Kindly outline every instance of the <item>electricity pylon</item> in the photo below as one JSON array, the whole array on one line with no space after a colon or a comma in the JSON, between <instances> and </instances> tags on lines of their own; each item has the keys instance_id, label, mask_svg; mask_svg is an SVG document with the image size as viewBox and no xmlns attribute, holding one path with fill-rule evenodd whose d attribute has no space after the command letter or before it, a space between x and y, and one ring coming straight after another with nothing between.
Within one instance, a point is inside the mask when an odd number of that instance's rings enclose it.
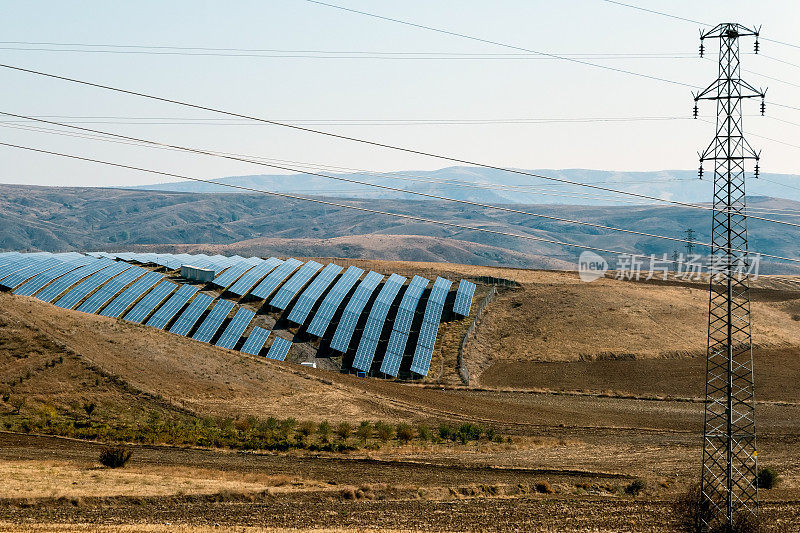
<instances>
[{"instance_id":1,"label":"electricity pylon","mask_svg":"<svg viewBox=\"0 0 800 533\"><path fill-rule=\"evenodd\" d=\"M744 138L742 123L742 99L761 98L761 111L763 115L765 92L740 79L739 37L755 36L757 53L759 29L751 29L735 23L722 23L710 30L701 32L700 52L702 57L705 39L719 39L719 74L717 80L694 96L696 117L698 100L717 100L716 136L700 155L700 178L703 161L714 161L714 185L707 362L704 437L701 484L702 500L698 514L700 531L730 531L746 522L757 521L758 506L756 434L749 292L746 276L741 274L748 270L745 182L745 162L749 159L756 160L755 173L757 178L759 156Z\"/></svg>"}]
</instances>

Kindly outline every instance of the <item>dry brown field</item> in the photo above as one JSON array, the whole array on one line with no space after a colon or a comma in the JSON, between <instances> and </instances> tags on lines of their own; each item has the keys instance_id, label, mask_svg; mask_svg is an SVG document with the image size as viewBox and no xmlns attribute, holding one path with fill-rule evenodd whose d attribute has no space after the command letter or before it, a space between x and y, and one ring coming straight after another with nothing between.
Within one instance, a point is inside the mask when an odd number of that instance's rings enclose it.
<instances>
[{"instance_id":1,"label":"dry brown field","mask_svg":"<svg viewBox=\"0 0 800 533\"><path fill-rule=\"evenodd\" d=\"M36 416L45 405L65 414L88 401L97 403L97 415L112 424L136 423L157 412L164 416L231 417L294 417L300 420L408 422L427 425L473 423L498 430L503 442L387 444L375 449L360 448L344 452L248 451L205 447L129 444L134 456L124 469L102 469L97 460L102 443L43 435L0 431L0 530L13 532L242 531L610 531L655 532L678 531L672 502L696 479L699 469L707 295L702 284L628 282L606 279L582 284L575 273L490 268L434 263L348 261L377 271L450 277L491 276L518 281L519 288L502 290L489 306L465 355L472 379L469 387L461 385L454 371L454 348L470 319L444 324L430 378L419 384L368 379L270 361L220 349L138 325L54 308L37 300L0 293L0 384L12 399L0 404L0 414L11 418L13 397L26 397L21 413ZM777 469L783 479L776 489L761 491L765 531L800 531L800 441L800 293L790 285L765 281L753 293L753 334L755 349L760 463ZM644 479L647 488L636 497L623 490L633 479Z\"/></svg>"}]
</instances>

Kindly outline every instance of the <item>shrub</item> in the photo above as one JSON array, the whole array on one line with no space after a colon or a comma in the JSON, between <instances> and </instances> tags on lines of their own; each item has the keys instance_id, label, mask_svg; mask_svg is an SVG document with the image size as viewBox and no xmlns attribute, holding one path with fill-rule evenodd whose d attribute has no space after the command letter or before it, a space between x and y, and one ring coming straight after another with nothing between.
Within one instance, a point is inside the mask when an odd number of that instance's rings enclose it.
<instances>
[{"instance_id":1,"label":"shrub","mask_svg":"<svg viewBox=\"0 0 800 533\"><path fill-rule=\"evenodd\" d=\"M640 478L637 478L630 483L624 488L624 492L629 495L638 496L647 486L646 481Z\"/></svg>"},{"instance_id":2,"label":"shrub","mask_svg":"<svg viewBox=\"0 0 800 533\"><path fill-rule=\"evenodd\" d=\"M444 424L443 424L439 426L438 430L439 438L443 440L446 440L451 438L452 431L450 427Z\"/></svg>"},{"instance_id":3,"label":"shrub","mask_svg":"<svg viewBox=\"0 0 800 533\"><path fill-rule=\"evenodd\" d=\"M363 444L365 445L367 441L372 435L372 427L369 421L362 421L359 426L356 432L358 438L361 439Z\"/></svg>"},{"instance_id":4,"label":"shrub","mask_svg":"<svg viewBox=\"0 0 800 533\"><path fill-rule=\"evenodd\" d=\"M418 435L421 440L427 442L431 440L433 436L430 428L426 425L420 425L418 428Z\"/></svg>"},{"instance_id":5,"label":"shrub","mask_svg":"<svg viewBox=\"0 0 800 533\"><path fill-rule=\"evenodd\" d=\"M86 413L87 417L91 418L91 417L94 412L96 408L96 406L95 402L84 402L82 406L85 413Z\"/></svg>"},{"instance_id":6,"label":"shrub","mask_svg":"<svg viewBox=\"0 0 800 533\"><path fill-rule=\"evenodd\" d=\"M487 428L485 433L488 440L490 441L494 441L497 435L495 429L491 427L490 427L488 428Z\"/></svg>"},{"instance_id":7,"label":"shrub","mask_svg":"<svg viewBox=\"0 0 800 533\"><path fill-rule=\"evenodd\" d=\"M383 422L376 422L375 425L375 430L378 437L381 441L386 442L390 440L394 437L394 428L390 425Z\"/></svg>"},{"instance_id":8,"label":"shrub","mask_svg":"<svg viewBox=\"0 0 800 533\"><path fill-rule=\"evenodd\" d=\"M405 423L398 423L396 430L397 438L401 443L406 444L413 439L414 435L413 428L409 424Z\"/></svg>"},{"instance_id":9,"label":"shrub","mask_svg":"<svg viewBox=\"0 0 800 533\"><path fill-rule=\"evenodd\" d=\"M535 483L535 490L540 493L547 494L551 494L555 492L547 481L543 481Z\"/></svg>"},{"instance_id":10,"label":"shrub","mask_svg":"<svg viewBox=\"0 0 800 533\"><path fill-rule=\"evenodd\" d=\"M678 530L687 533L697 533L703 531L710 533L756 533L759 531L757 519L748 512L734 517L735 524L731 529L722 523L707 530L703 524L709 522L713 517L709 503L703 496L699 484L694 484L676 500L673 506L673 510L678 522Z\"/></svg>"},{"instance_id":11,"label":"shrub","mask_svg":"<svg viewBox=\"0 0 800 533\"><path fill-rule=\"evenodd\" d=\"M301 442L304 442L307 437L311 435L315 431L316 427L315 423L311 421L305 421L298 426L297 431L300 437Z\"/></svg>"},{"instance_id":12,"label":"shrub","mask_svg":"<svg viewBox=\"0 0 800 533\"><path fill-rule=\"evenodd\" d=\"M323 442L328 443L330 436L332 430L331 425L328 421L324 421L319 424L317 431Z\"/></svg>"},{"instance_id":13,"label":"shrub","mask_svg":"<svg viewBox=\"0 0 800 533\"><path fill-rule=\"evenodd\" d=\"M102 447L99 457L99 460L102 465L111 468L119 468L125 466L132 456L132 452L121 446L114 447Z\"/></svg>"},{"instance_id":14,"label":"shrub","mask_svg":"<svg viewBox=\"0 0 800 533\"><path fill-rule=\"evenodd\" d=\"M20 414L21 408L25 405L26 401L25 397L21 396L16 396L11 399L11 405L13 409L13 414Z\"/></svg>"},{"instance_id":15,"label":"shrub","mask_svg":"<svg viewBox=\"0 0 800 533\"><path fill-rule=\"evenodd\" d=\"M768 467L759 469L757 476L755 481L758 488L771 489L778 483L779 479L778 473L773 469Z\"/></svg>"},{"instance_id":16,"label":"shrub","mask_svg":"<svg viewBox=\"0 0 800 533\"><path fill-rule=\"evenodd\" d=\"M352 426L348 422L344 421L337 425L335 432L338 437L342 440L345 441L351 436L352 432Z\"/></svg>"}]
</instances>

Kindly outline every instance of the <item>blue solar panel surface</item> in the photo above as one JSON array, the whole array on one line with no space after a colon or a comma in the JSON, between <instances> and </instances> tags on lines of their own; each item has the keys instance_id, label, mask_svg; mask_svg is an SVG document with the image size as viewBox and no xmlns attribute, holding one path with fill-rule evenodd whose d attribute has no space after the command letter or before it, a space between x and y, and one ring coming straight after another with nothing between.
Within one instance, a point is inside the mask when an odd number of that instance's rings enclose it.
<instances>
[{"instance_id":1,"label":"blue solar panel surface","mask_svg":"<svg viewBox=\"0 0 800 533\"><path fill-rule=\"evenodd\" d=\"M71 309L75 308L83 299L110 279L131 267L131 265L116 262L111 265L93 274L77 285L55 302L55 305L62 308Z\"/></svg>"},{"instance_id":2,"label":"blue solar panel surface","mask_svg":"<svg viewBox=\"0 0 800 533\"><path fill-rule=\"evenodd\" d=\"M255 267L255 265L243 262L237 264L232 266L213 280L214 285L225 288L233 284L243 275L248 271Z\"/></svg>"},{"instance_id":3,"label":"blue solar panel surface","mask_svg":"<svg viewBox=\"0 0 800 533\"><path fill-rule=\"evenodd\" d=\"M200 317L215 299L206 294L201 293L196 295L194 299L173 324L170 329L170 332L181 335L186 336Z\"/></svg>"},{"instance_id":4,"label":"blue solar panel surface","mask_svg":"<svg viewBox=\"0 0 800 533\"><path fill-rule=\"evenodd\" d=\"M428 300L421 328L411 367L412 371L423 376L427 375L432 357L444 304L452 282L444 278L437 277Z\"/></svg>"},{"instance_id":5,"label":"blue solar panel surface","mask_svg":"<svg viewBox=\"0 0 800 533\"><path fill-rule=\"evenodd\" d=\"M148 272L116 297L105 307L100 311L99 315L115 318L121 316L134 302L155 285L163 279L162 275L155 272Z\"/></svg>"},{"instance_id":6,"label":"blue solar panel surface","mask_svg":"<svg viewBox=\"0 0 800 533\"><path fill-rule=\"evenodd\" d=\"M30 261L15 262L7 265L5 269L0 270L0 275L3 279L0 282L0 286L13 289L15 287L23 283L29 279L45 271L63 264L64 262L54 257L44 257L36 260Z\"/></svg>"},{"instance_id":7,"label":"blue solar panel surface","mask_svg":"<svg viewBox=\"0 0 800 533\"><path fill-rule=\"evenodd\" d=\"M275 337L271 346L266 356L267 358L276 360L280 361L284 361L287 354L292 344L291 341L289 341L280 337Z\"/></svg>"},{"instance_id":8,"label":"blue solar panel surface","mask_svg":"<svg viewBox=\"0 0 800 533\"><path fill-rule=\"evenodd\" d=\"M343 300L358 280L363 273L363 269L351 266L345 272L326 296L313 318L306 332L321 338L327 329L336 311Z\"/></svg>"},{"instance_id":9,"label":"blue solar panel surface","mask_svg":"<svg viewBox=\"0 0 800 533\"><path fill-rule=\"evenodd\" d=\"M270 333L270 331L260 327L256 326L251 332L241 349L242 352L252 355L259 355Z\"/></svg>"},{"instance_id":10,"label":"blue solar panel surface","mask_svg":"<svg viewBox=\"0 0 800 533\"><path fill-rule=\"evenodd\" d=\"M101 287L77 308L77 310L88 313L95 313L104 305L117 295L126 286L145 274L147 271L137 266L131 266L131 267L112 279Z\"/></svg>"},{"instance_id":11,"label":"blue solar panel surface","mask_svg":"<svg viewBox=\"0 0 800 533\"><path fill-rule=\"evenodd\" d=\"M233 301L227 300L219 300L191 338L203 342L210 342L224 320L235 305Z\"/></svg>"},{"instance_id":12,"label":"blue solar panel surface","mask_svg":"<svg viewBox=\"0 0 800 533\"><path fill-rule=\"evenodd\" d=\"M466 280L462 279L459 283L453 308L454 313L464 316L469 316L473 298L475 292L476 286L475 284Z\"/></svg>"},{"instance_id":13,"label":"blue solar panel surface","mask_svg":"<svg viewBox=\"0 0 800 533\"><path fill-rule=\"evenodd\" d=\"M222 348L233 349L241 337L247 327L255 315L255 312L244 308L240 308L232 319L215 345Z\"/></svg>"},{"instance_id":14,"label":"blue solar panel surface","mask_svg":"<svg viewBox=\"0 0 800 533\"><path fill-rule=\"evenodd\" d=\"M254 268L250 270L228 289L228 291L239 296L244 296L263 278L278 266L282 264L282 260L272 257L267 260L259 264Z\"/></svg>"},{"instance_id":15,"label":"blue solar panel surface","mask_svg":"<svg viewBox=\"0 0 800 533\"><path fill-rule=\"evenodd\" d=\"M321 295L343 269L339 266L330 262L307 288L301 294L288 316L288 320L296 324L302 325L305 321L312 308Z\"/></svg>"},{"instance_id":16,"label":"blue solar panel surface","mask_svg":"<svg viewBox=\"0 0 800 533\"><path fill-rule=\"evenodd\" d=\"M13 294L31 296L55 279L69 272L78 268L83 264L90 261L96 261L95 259L87 257L85 262L80 260L72 261L66 261L62 264L47 270L35 276L13 290Z\"/></svg>"},{"instance_id":17,"label":"blue solar panel surface","mask_svg":"<svg viewBox=\"0 0 800 533\"><path fill-rule=\"evenodd\" d=\"M330 344L331 348L343 353L348 350L351 339L359 318L371 295L383 279L383 275L371 270L358 286L355 292L345 308Z\"/></svg>"},{"instance_id":18,"label":"blue solar panel surface","mask_svg":"<svg viewBox=\"0 0 800 533\"><path fill-rule=\"evenodd\" d=\"M146 319L168 296L178 288L174 283L164 280L155 287L136 304L124 317L125 320L133 322L140 323Z\"/></svg>"},{"instance_id":19,"label":"blue solar panel surface","mask_svg":"<svg viewBox=\"0 0 800 533\"><path fill-rule=\"evenodd\" d=\"M270 305L279 309L284 310L303 287L322 267L323 265L315 261L308 261L280 288L270 302Z\"/></svg>"},{"instance_id":20,"label":"blue solar panel surface","mask_svg":"<svg viewBox=\"0 0 800 533\"><path fill-rule=\"evenodd\" d=\"M382 373L392 376L397 376L402 359L404 353L419 300L430 280L419 276L414 276L403 296L395 318L384 358L380 369Z\"/></svg>"},{"instance_id":21,"label":"blue solar panel surface","mask_svg":"<svg viewBox=\"0 0 800 533\"><path fill-rule=\"evenodd\" d=\"M367 319L367 323L356 351L352 367L366 372L370 370L381 333L391 306L406 278L393 273L383 287L378 295Z\"/></svg>"},{"instance_id":22,"label":"blue solar panel surface","mask_svg":"<svg viewBox=\"0 0 800 533\"><path fill-rule=\"evenodd\" d=\"M184 306L199 289L191 285L181 285L179 289L173 294L169 298L147 321L146 325L162 329L166 326L169 322Z\"/></svg>"},{"instance_id":23,"label":"blue solar panel surface","mask_svg":"<svg viewBox=\"0 0 800 533\"><path fill-rule=\"evenodd\" d=\"M304 263L294 258L289 258L268 275L251 293L253 297L265 299L269 297L277 288L287 278L299 267Z\"/></svg>"},{"instance_id":24,"label":"blue solar panel surface","mask_svg":"<svg viewBox=\"0 0 800 533\"><path fill-rule=\"evenodd\" d=\"M115 263L107 259L95 260L93 258L93 262L71 271L55 280L40 291L35 297L47 302L53 302L65 291L73 285L101 269L107 268Z\"/></svg>"}]
</instances>

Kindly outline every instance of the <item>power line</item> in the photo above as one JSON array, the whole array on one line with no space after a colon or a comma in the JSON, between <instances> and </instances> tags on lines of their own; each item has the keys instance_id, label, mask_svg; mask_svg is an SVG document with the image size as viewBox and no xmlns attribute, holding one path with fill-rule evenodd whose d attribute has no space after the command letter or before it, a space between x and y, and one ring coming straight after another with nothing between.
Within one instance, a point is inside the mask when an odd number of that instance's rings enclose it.
<instances>
[{"instance_id":1,"label":"power line","mask_svg":"<svg viewBox=\"0 0 800 533\"><path fill-rule=\"evenodd\" d=\"M601 0L609 3L662 16L705 26L713 26L713 24L703 22L663 12L613 0ZM800 48L800 45L774 39L759 36L758 38L762 40L795 48Z\"/></svg>"},{"instance_id":2,"label":"power line","mask_svg":"<svg viewBox=\"0 0 800 533\"><path fill-rule=\"evenodd\" d=\"M545 52L491 40L443 29L394 18L324 2L317 0L305 0L308 2L344 11L418 28L489 44L531 53L552 58L559 59L597 68L677 85L696 88L694 85L667 79L661 77L595 63L588 61L557 54Z\"/></svg>"},{"instance_id":3,"label":"power line","mask_svg":"<svg viewBox=\"0 0 800 533\"><path fill-rule=\"evenodd\" d=\"M580 225L609 231L613 231L660 239L683 242L683 239L676 238L621 228L560 217L547 215L484 203L446 197L444 196L377 184L373 184L341 176L336 176L319 173L307 173L327 179L366 186L429 198L516 214L531 216L564 223ZM216 157L289 171L294 170L288 167L235 156L225 155L198 149L154 141L71 125L0 111L3 115L26 119L37 122L80 130L96 134L110 136L121 139L165 147L192 153ZM697 242L696 244L711 247L710 243Z\"/></svg>"},{"instance_id":4,"label":"power line","mask_svg":"<svg viewBox=\"0 0 800 533\"><path fill-rule=\"evenodd\" d=\"M524 235L432 219L418 216L384 211L300 196L226 183L221 183L210 180L112 162L25 146L8 143L0 142L0 146L4 146L39 153L99 164L193 181L207 183L274 196L309 202L382 215L401 218L462 229L543 242L582 249L619 254L624 254L635 257L651 258L642 254L629 254L615 250L572 243L530 235ZM795 259L767 254L758 254L764 257L800 263L800 259Z\"/></svg>"},{"instance_id":5,"label":"power line","mask_svg":"<svg viewBox=\"0 0 800 533\"><path fill-rule=\"evenodd\" d=\"M538 178L565 184L573 185L644 199L680 206L713 211L712 207L661 198L644 194L626 191L549 176L461 159L369 140L276 121L177 100L95 83L0 63L0 67L50 78L121 93L192 108L260 122L343 140L361 143L366 145L384 148L469 165ZM750 217L780 224L793 225L790 223L766 218Z\"/></svg>"}]
</instances>

